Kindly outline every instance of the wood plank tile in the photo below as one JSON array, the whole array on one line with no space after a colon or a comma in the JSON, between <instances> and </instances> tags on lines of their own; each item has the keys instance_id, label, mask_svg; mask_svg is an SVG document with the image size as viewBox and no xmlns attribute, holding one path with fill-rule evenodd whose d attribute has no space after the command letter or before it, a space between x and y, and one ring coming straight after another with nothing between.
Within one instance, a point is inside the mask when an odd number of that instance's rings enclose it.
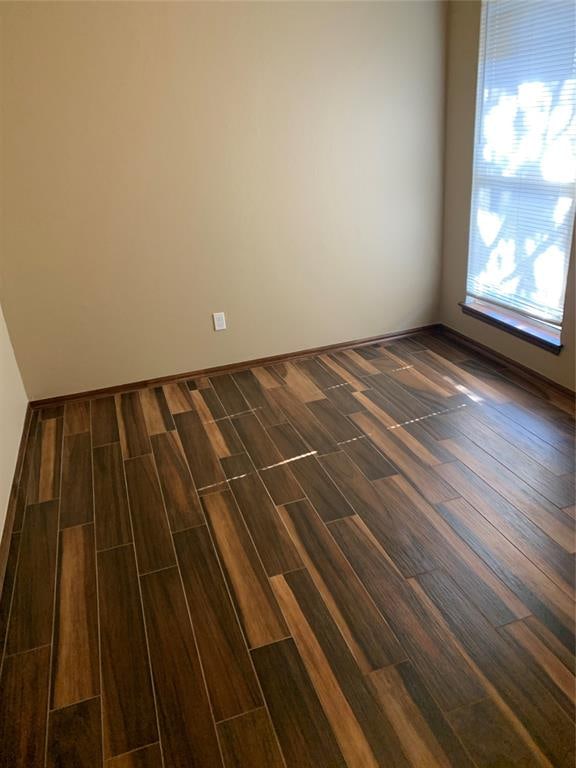
<instances>
[{"instance_id":1,"label":"wood plank tile","mask_svg":"<svg viewBox=\"0 0 576 768\"><path fill-rule=\"evenodd\" d=\"M464 541L465 540L501 579L560 641L570 652L574 647L573 608L573 599L551 581L545 578L540 570L503 536L469 504L463 498L440 505L436 508Z\"/></svg>"},{"instance_id":2,"label":"wood plank tile","mask_svg":"<svg viewBox=\"0 0 576 768\"><path fill-rule=\"evenodd\" d=\"M397 474L398 470L376 448L372 442L364 437L345 444L341 447L349 457L359 468L370 481Z\"/></svg>"},{"instance_id":3,"label":"wood plank tile","mask_svg":"<svg viewBox=\"0 0 576 768\"><path fill-rule=\"evenodd\" d=\"M2 717L0 717L0 753L4 765L11 768L27 768L44 765L49 676L50 652L49 645L28 652L6 657L3 664L0 688L2 703Z\"/></svg>"},{"instance_id":4,"label":"wood plank tile","mask_svg":"<svg viewBox=\"0 0 576 768\"><path fill-rule=\"evenodd\" d=\"M196 412L179 413L175 415L175 421L185 454L197 489L205 487L224 481L225 477L217 457L212 447L202 424Z\"/></svg>"},{"instance_id":5,"label":"wood plank tile","mask_svg":"<svg viewBox=\"0 0 576 768\"><path fill-rule=\"evenodd\" d=\"M254 375L258 380L263 389L268 389L275 388L283 383L281 378L275 371L272 366L260 366L252 368L252 371Z\"/></svg>"},{"instance_id":6,"label":"wood plank tile","mask_svg":"<svg viewBox=\"0 0 576 768\"><path fill-rule=\"evenodd\" d=\"M510 443L531 457L556 475L561 475L574 472L575 457L567 455L511 419L502 412L487 405L474 409L474 418L480 421Z\"/></svg>"},{"instance_id":7,"label":"wood plank tile","mask_svg":"<svg viewBox=\"0 0 576 768\"><path fill-rule=\"evenodd\" d=\"M174 430L175 426L163 388L160 386L155 387L145 388L139 391L141 405L148 433L150 436Z\"/></svg>"},{"instance_id":8,"label":"wood plank tile","mask_svg":"<svg viewBox=\"0 0 576 768\"><path fill-rule=\"evenodd\" d=\"M129 500L139 574L176 564L168 521L152 456L146 455L125 461L125 468Z\"/></svg>"},{"instance_id":9,"label":"wood plank tile","mask_svg":"<svg viewBox=\"0 0 576 768\"><path fill-rule=\"evenodd\" d=\"M396 638L369 596L351 567L339 550L325 526L307 501L299 501L282 507L281 514L301 557L361 668L366 672L401 660L406 657Z\"/></svg>"},{"instance_id":10,"label":"wood plank tile","mask_svg":"<svg viewBox=\"0 0 576 768\"><path fill-rule=\"evenodd\" d=\"M415 350L407 354L401 352L396 349L396 354L405 359L406 363L410 365L421 374L429 381L438 385L442 388L447 389L454 394L459 392L461 387L460 383L455 380L453 376L447 376L445 371L442 372L428 364L422 357L420 353L426 350Z\"/></svg>"},{"instance_id":11,"label":"wood plank tile","mask_svg":"<svg viewBox=\"0 0 576 768\"><path fill-rule=\"evenodd\" d=\"M376 446L410 481L430 503L437 503L456 497L457 493L447 484L443 481L437 482L440 478L418 461L414 454L392 436L390 431L381 428L371 414L353 414L353 419L369 438L374 442Z\"/></svg>"},{"instance_id":12,"label":"wood plank tile","mask_svg":"<svg viewBox=\"0 0 576 768\"><path fill-rule=\"evenodd\" d=\"M209 377L205 376L197 376L193 380L195 386L190 387L190 381L186 382L191 390L196 389L203 389L212 387Z\"/></svg>"},{"instance_id":13,"label":"wood plank tile","mask_svg":"<svg viewBox=\"0 0 576 768\"><path fill-rule=\"evenodd\" d=\"M528 667L522 664L513 650L488 623L463 597L456 584L441 571L418 576L418 582L426 593L439 609L449 626L472 659L510 707L539 746L555 765L567 765L573 756L573 729L570 719L557 703L547 689Z\"/></svg>"},{"instance_id":14,"label":"wood plank tile","mask_svg":"<svg viewBox=\"0 0 576 768\"><path fill-rule=\"evenodd\" d=\"M467 438L463 436L456 439L450 439L441 442L451 453L520 510L532 521L569 552L575 552L576 544L573 526L569 518L557 507L539 494L518 477Z\"/></svg>"},{"instance_id":15,"label":"wood plank tile","mask_svg":"<svg viewBox=\"0 0 576 768\"><path fill-rule=\"evenodd\" d=\"M512 767L533 768L544 765L542 759L517 732L512 723L490 698L483 700L457 710L449 715L451 723L479 768L489 768L500 765Z\"/></svg>"},{"instance_id":16,"label":"wood plank tile","mask_svg":"<svg viewBox=\"0 0 576 768\"><path fill-rule=\"evenodd\" d=\"M265 708L261 708L218 724L218 731L226 768L256 768L260 766L267 768L285 768L285 764L281 754L276 736Z\"/></svg>"},{"instance_id":17,"label":"wood plank tile","mask_svg":"<svg viewBox=\"0 0 576 768\"><path fill-rule=\"evenodd\" d=\"M408 766L407 762L395 732L381 710L373 694L307 572L302 570L273 579L274 587L300 654L347 764L351 768L376 768L381 765Z\"/></svg>"},{"instance_id":18,"label":"wood plank tile","mask_svg":"<svg viewBox=\"0 0 576 768\"><path fill-rule=\"evenodd\" d=\"M18 482L15 476L10 484L9 489L5 514L5 533L0 540L0 562L3 566L0 570L0 603L1 601L1 587L6 576L6 568L9 556L12 535L19 532L13 532L13 525L14 513L17 502L18 486ZM17 466L16 468L16 475L19 474Z\"/></svg>"},{"instance_id":19,"label":"wood plank tile","mask_svg":"<svg viewBox=\"0 0 576 768\"><path fill-rule=\"evenodd\" d=\"M267 467L278 463L282 461L282 457L279 452L254 413L250 413L237 416L232 418L232 422L246 450L257 468Z\"/></svg>"},{"instance_id":20,"label":"wood plank tile","mask_svg":"<svg viewBox=\"0 0 576 768\"><path fill-rule=\"evenodd\" d=\"M309 452L309 448L302 439L291 424L284 423L267 428L268 433L278 449L283 459L289 459L299 457Z\"/></svg>"},{"instance_id":21,"label":"wood plank tile","mask_svg":"<svg viewBox=\"0 0 576 768\"><path fill-rule=\"evenodd\" d=\"M351 518L331 524L330 529L339 547L397 636L405 652L410 657L423 680L442 709L446 711L479 699L484 695L484 689L480 681L468 664L451 636L433 614L389 563L384 552L373 539L363 524Z\"/></svg>"},{"instance_id":22,"label":"wood plank tile","mask_svg":"<svg viewBox=\"0 0 576 768\"><path fill-rule=\"evenodd\" d=\"M234 381L244 396L251 408L258 409L258 417L264 426L270 426L281 423L285 420L281 411L273 400L270 399L267 393L272 390L264 390L251 370L244 370L233 374Z\"/></svg>"},{"instance_id":23,"label":"wood plank tile","mask_svg":"<svg viewBox=\"0 0 576 768\"><path fill-rule=\"evenodd\" d=\"M352 391L361 391L367 388L367 386L362 380L362 379L354 375L336 359L335 355L326 354L318 356L323 364L349 385L352 389Z\"/></svg>"},{"instance_id":24,"label":"wood plank tile","mask_svg":"<svg viewBox=\"0 0 576 768\"><path fill-rule=\"evenodd\" d=\"M390 427L397 426L399 420L388 412L388 403L379 392L370 388L364 391L354 393L354 396L363 407L358 413L368 412L374 416L380 424L386 427Z\"/></svg>"},{"instance_id":25,"label":"wood plank tile","mask_svg":"<svg viewBox=\"0 0 576 768\"><path fill-rule=\"evenodd\" d=\"M220 459L234 455L235 452L243 453L244 447L237 436L236 440L239 446L235 451L230 449L219 427L219 422L212 421L210 422L204 422L204 428L215 455Z\"/></svg>"},{"instance_id":26,"label":"wood plank tile","mask_svg":"<svg viewBox=\"0 0 576 768\"><path fill-rule=\"evenodd\" d=\"M218 492L203 498L203 504L214 540L232 597L248 643L251 648L285 638L289 634L256 551L230 491Z\"/></svg>"},{"instance_id":27,"label":"wood plank tile","mask_svg":"<svg viewBox=\"0 0 576 768\"><path fill-rule=\"evenodd\" d=\"M462 434L467 437L495 460L504 466L547 500L559 507L566 506L573 503L575 498L574 480L573 476L568 474L559 476L547 469L541 464L499 435L491 428L478 419L468 409L459 411L448 417L459 429Z\"/></svg>"},{"instance_id":28,"label":"wood plank tile","mask_svg":"<svg viewBox=\"0 0 576 768\"><path fill-rule=\"evenodd\" d=\"M402 386L408 393L421 402L429 406L435 411L439 411L445 408L449 407L449 400L454 394L454 390L448 388L445 383L440 384L436 381L429 379L414 367L410 367L395 371L387 374L391 380L396 382Z\"/></svg>"},{"instance_id":29,"label":"wood plank tile","mask_svg":"<svg viewBox=\"0 0 576 768\"><path fill-rule=\"evenodd\" d=\"M183 381L166 384L163 387L164 394L170 411L173 415L195 410L195 406L189 386Z\"/></svg>"},{"instance_id":30,"label":"wood plank tile","mask_svg":"<svg viewBox=\"0 0 576 768\"><path fill-rule=\"evenodd\" d=\"M469 354L467 358L458 363L459 368L474 376L479 380L493 386L505 399L522 403L533 409L546 413L554 414L554 417L565 418L564 408L568 405L568 399L564 396L559 396L558 400L562 402L560 411L547 395L547 389L537 384L528 375L516 374L505 364L499 364L480 355ZM568 407L568 412L573 412L573 408Z\"/></svg>"},{"instance_id":31,"label":"wood plank tile","mask_svg":"<svg viewBox=\"0 0 576 768\"><path fill-rule=\"evenodd\" d=\"M70 401L66 402L64 412L64 436L66 436L90 431L90 401L86 400L80 400L78 401Z\"/></svg>"},{"instance_id":32,"label":"wood plank tile","mask_svg":"<svg viewBox=\"0 0 576 768\"><path fill-rule=\"evenodd\" d=\"M504 403L508 401L508 396L501 393L496 389L457 365L453 362L431 350L426 350L414 353L418 359L447 379L448 382L458 385L462 393L467 394L471 402L479 402L486 400L490 403Z\"/></svg>"},{"instance_id":33,"label":"wood plank tile","mask_svg":"<svg viewBox=\"0 0 576 768\"><path fill-rule=\"evenodd\" d=\"M308 408L301 402L286 387L269 390L271 396L284 412L292 424L308 446L308 450L312 449L322 453L327 453L336 450L335 440L324 429Z\"/></svg>"},{"instance_id":34,"label":"wood plank tile","mask_svg":"<svg viewBox=\"0 0 576 768\"><path fill-rule=\"evenodd\" d=\"M387 515L375 515L370 508L362 510L360 514L406 577L415 575L418 570L416 560L413 568L406 568L401 558L415 550L427 555L427 566L420 573L440 566L451 574L466 594L495 626L507 623L515 618L526 616L530 612L515 596L485 565L482 561L454 532L431 505L401 476L376 481L380 497L386 509ZM405 552L400 535L409 540L410 546Z\"/></svg>"},{"instance_id":35,"label":"wood plank tile","mask_svg":"<svg viewBox=\"0 0 576 768\"><path fill-rule=\"evenodd\" d=\"M260 478L255 474L250 474L230 481L230 486L266 571L269 576L302 567L302 562Z\"/></svg>"},{"instance_id":36,"label":"wood plank tile","mask_svg":"<svg viewBox=\"0 0 576 768\"><path fill-rule=\"evenodd\" d=\"M574 559L568 552L508 501L465 465L458 461L438 467L437 472L451 485L493 525L529 558L535 563L555 582L571 590L574 582Z\"/></svg>"},{"instance_id":37,"label":"wood plank tile","mask_svg":"<svg viewBox=\"0 0 576 768\"><path fill-rule=\"evenodd\" d=\"M288 768L345 768L346 764L292 639L287 639L252 651L252 656L270 713Z\"/></svg>"},{"instance_id":38,"label":"wood plank tile","mask_svg":"<svg viewBox=\"0 0 576 768\"><path fill-rule=\"evenodd\" d=\"M100 446L119 441L120 437L118 426L116 411L115 400L112 396L90 400L91 416L91 421L92 443L94 447Z\"/></svg>"},{"instance_id":39,"label":"wood plank tile","mask_svg":"<svg viewBox=\"0 0 576 768\"><path fill-rule=\"evenodd\" d=\"M261 696L248 653L212 544L207 528L201 527L178 533L174 537L181 573L214 714L216 721L232 717L262 705Z\"/></svg>"},{"instance_id":40,"label":"wood plank tile","mask_svg":"<svg viewBox=\"0 0 576 768\"><path fill-rule=\"evenodd\" d=\"M208 422L204 422L203 426L214 452L219 459L224 458L236 454L244 452L245 448L229 418L224 418L217 421Z\"/></svg>"},{"instance_id":41,"label":"wood plank tile","mask_svg":"<svg viewBox=\"0 0 576 768\"><path fill-rule=\"evenodd\" d=\"M426 419L412 424L408 424L393 430L394 438L406 448L425 466L431 467L454 460L453 456L436 438L431 436L422 426L426 423ZM445 415L449 417L450 413Z\"/></svg>"},{"instance_id":42,"label":"wood plank tile","mask_svg":"<svg viewBox=\"0 0 576 768\"><path fill-rule=\"evenodd\" d=\"M204 518L198 497L183 452L179 436L175 432L152 435L151 441L163 497L171 531L184 530L204 523Z\"/></svg>"},{"instance_id":43,"label":"wood plank tile","mask_svg":"<svg viewBox=\"0 0 576 768\"><path fill-rule=\"evenodd\" d=\"M527 666L531 668L570 717L573 722L575 721L575 706L576 682L574 674L574 667L567 669L562 662L539 637L532 632L529 626L522 621L512 622L499 630L500 634L508 640L512 646L516 648L519 655Z\"/></svg>"},{"instance_id":44,"label":"wood plank tile","mask_svg":"<svg viewBox=\"0 0 576 768\"><path fill-rule=\"evenodd\" d=\"M447 338L433 331L429 332L424 332L419 337L422 341L425 350L434 352L441 360L445 359L457 363L470 357L470 349L461 344L454 338ZM413 350L414 354L419 354L420 350ZM395 344L390 345L394 348Z\"/></svg>"},{"instance_id":45,"label":"wood plank tile","mask_svg":"<svg viewBox=\"0 0 576 768\"><path fill-rule=\"evenodd\" d=\"M296 367L303 371L314 384L321 390L327 389L345 383L345 380L323 364L317 357L307 357L296 362Z\"/></svg>"},{"instance_id":46,"label":"wood plank tile","mask_svg":"<svg viewBox=\"0 0 576 768\"><path fill-rule=\"evenodd\" d=\"M549 384L541 379L538 375L528 371L521 371L508 364L503 364L502 369L498 370L506 380L517 386L522 388L536 396L539 400L544 401L555 409L558 409L566 413L570 419L573 419L575 414L575 398L573 392L562 391L553 384ZM493 366L493 361L489 360L485 361L487 366Z\"/></svg>"},{"instance_id":47,"label":"wood plank tile","mask_svg":"<svg viewBox=\"0 0 576 768\"><path fill-rule=\"evenodd\" d=\"M215 376L210 378L210 382L216 392L228 415L235 415L247 411L251 408L238 388L232 376L228 374Z\"/></svg>"},{"instance_id":48,"label":"wood plank tile","mask_svg":"<svg viewBox=\"0 0 576 768\"><path fill-rule=\"evenodd\" d=\"M239 453L241 454L232 455L228 457L223 457L220 461L225 474L228 480L237 478L249 473L254 473L256 470L251 460L246 453Z\"/></svg>"},{"instance_id":49,"label":"wood plank tile","mask_svg":"<svg viewBox=\"0 0 576 768\"><path fill-rule=\"evenodd\" d=\"M443 440L452 437L458 437L460 433L446 420L451 412L445 412L437 415L428 417L418 422L421 431L425 433L431 438L437 441Z\"/></svg>"},{"instance_id":50,"label":"wood plank tile","mask_svg":"<svg viewBox=\"0 0 576 768\"><path fill-rule=\"evenodd\" d=\"M140 401L140 395L139 391L121 393L115 396L115 400L121 445L124 458L131 458L151 453L151 447L144 415Z\"/></svg>"},{"instance_id":51,"label":"wood plank tile","mask_svg":"<svg viewBox=\"0 0 576 768\"><path fill-rule=\"evenodd\" d=\"M51 501L27 507L21 536L20 551L5 652L11 654L21 652L51 643L52 635L53 601L55 581L57 538L58 534L58 501Z\"/></svg>"},{"instance_id":52,"label":"wood plank tile","mask_svg":"<svg viewBox=\"0 0 576 768\"><path fill-rule=\"evenodd\" d=\"M77 768L91 768L102 765L102 746L100 697L80 702L56 711L49 712L49 722L47 756L47 768L59 768L66 766Z\"/></svg>"},{"instance_id":53,"label":"wood plank tile","mask_svg":"<svg viewBox=\"0 0 576 768\"><path fill-rule=\"evenodd\" d=\"M493 406L499 413L551 445L563 453L572 460L574 456L574 439L573 430L567 430L565 426L551 419L544 417L541 413L535 412L518 403L508 403L497 403Z\"/></svg>"},{"instance_id":54,"label":"wood plank tile","mask_svg":"<svg viewBox=\"0 0 576 768\"><path fill-rule=\"evenodd\" d=\"M380 371L385 370L393 370L404 367L405 363L403 357L399 357L391 351L393 347L387 343L364 345L351 349L346 350L344 354L357 365L364 369L365 375L376 374Z\"/></svg>"},{"instance_id":55,"label":"wood plank tile","mask_svg":"<svg viewBox=\"0 0 576 768\"><path fill-rule=\"evenodd\" d=\"M99 671L98 630L94 525L87 525L64 529L60 534L60 538L55 617L54 644L52 667L51 708L58 709L98 695L100 686Z\"/></svg>"},{"instance_id":56,"label":"wood plank tile","mask_svg":"<svg viewBox=\"0 0 576 768\"><path fill-rule=\"evenodd\" d=\"M391 478L381 483L372 485L351 463L346 457L339 454L331 454L323 463L340 488L344 490L352 503L353 507L391 558L401 573L406 577L431 570L439 565L435 545L437 538L415 505L406 494L405 484L398 484Z\"/></svg>"},{"instance_id":57,"label":"wood plank tile","mask_svg":"<svg viewBox=\"0 0 576 768\"><path fill-rule=\"evenodd\" d=\"M35 449L38 429L39 410L34 410L31 415L26 442L24 456L20 478L17 489L15 502L13 529L13 533L19 532L22 527L28 492L32 482L31 475L34 470Z\"/></svg>"},{"instance_id":58,"label":"wood plank tile","mask_svg":"<svg viewBox=\"0 0 576 768\"><path fill-rule=\"evenodd\" d=\"M298 482L295 479L288 465L280 465L278 466L266 469L260 471L260 476L275 504L282 505L304 498L305 494Z\"/></svg>"},{"instance_id":59,"label":"wood plank tile","mask_svg":"<svg viewBox=\"0 0 576 768\"><path fill-rule=\"evenodd\" d=\"M330 400L325 399L312 402L307 406L326 430L338 443L348 441L356 438L362 436L362 432L347 417L340 413Z\"/></svg>"},{"instance_id":60,"label":"wood plank tile","mask_svg":"<svg viewBox=\"0 0 576 768\"><path fill-rule=\"evenodd\" d=\"M219 749L192 629L181 582L177 567L142 576L142 592L160 729L165 766L172 768L188 768L221 765Z\"/></svg>"},{"instance_id":61,"label":"wood plank tile","mask_svg":"<svg viewBox=\"0 0 576 768\"><path fill-rule=\"evenodd\" d=\"M58 498L60 494L60 478L63 426L63 419L50 419L38 422L37 431L27 493L26 504L36 504Z\"/></svg>"},{"instance_id":62,"label":"wood plank tile","mask_svg":"<svg viewBox=\"0 0 576 768\"><path fill-rule=\"evenodd\" d=\"M268 402L264 395L264 391L258 380L251 370L249 369L242 371L238 371L231 375L235 383L238 388L243 395L250 408L261 408L267 405Z\"/></svg>"},{"instance_id":63,"label":"wood plank tile","mask_svg":"<svg viewBox=\"0 0 576 768\"><path fill-rule=\"evenodd\" d=\"M385 374L380 373L374 376L370 376L367 381L376 392L375 396L369 391L366 396L376 400L387 413L394 418L397 423L401 423L429 415L437 411L438 407L425 403L414 397L402 386Z\"/></svg>"},{"instance_id":64,"label":"wood plank tile","mask_svg":"<svg viewBox=\"0 0 576 768\"><path fill-rule=\"evenodd\" d=\"M352 375L362 379L368 375L378 373L379 369L366 360L354 349L349 349L338 352L329 355L329 357L352 374Z\"/></svg>"},{"instance_id":65,"label":"wood plank tile","mask_svg":"<svg viewBox=\"0 0 576 768\"><path fill-rule=\"evenodd\" d=\"M210 388L198 389L191 392L192 399L194 403L197 412L202 422L208 422L225 417L227 414L214 389Z\"/></svg>"},{"instance_id":66,"label":"wood plank tile","mask_svg":"<svg viewBox=\"0 0 576 768\"><path fill-rule=\"evenodd\" d=\"M473 768L474 765L442 712L420 679L410 661L371 673L370 679L383 709L397 733L410 765L416 768L423 766L437 766L441 768Z\"/></svg>"},{"instance_id":67,"label":"wood plank tile","mask_svg":"<svg viewBox=\"0 0 576 768\"><path fill-rule=\"evenodd\" d=\"M295 364L291 362L286 362L274 366L273 370L284 385L288 386L295 396L302 402L309 402L314 400L323 399L325 396L321 389Z\"/></svg>"},{"instance_id":68,"label":"wood plank tile","mask_svg":"<svg viewBox=\"0 0 576 768\"><path fill-rule=\"evenodd\" d=\"M20 544L20 533L12 534L10 544L4 579L0 596L0 654L3 650L4 641L5 641L14 586L16 575Z\"/></svg>"},{"instance_id":69,"label":"wood plank tile","mask_svg":"<svg viewBox=\"0 0 576 768\"><path fill-rule=\"evenodd\" d=\"M64 405L53 405L40 408L40 420L50 420L54 419L63 418L64 414Z\"/></svg>"},{"instance_id":70,"label":"wood plank tile","mask_svg":"<svg viewBox=\"0 0 576 768\"><path fill-rule=\"evenodd\" d=\"M404 340L398 340L397 343L388 343L390 342L377 343L356 348L355 352L365 360L369 361L380 369L389 371L400 369L410 364L413 359L413 354L416 350L414 346L403 344ZM412 340L406 339L407 343Z\"/></svg>"},{"instance_id":71,"label":"wood plank tile","mask_svg":"<svg viewBox=\"0 0 576 768\"><path fill-rule=\"evenodd\" d=\"M158 768L162 763L160 745L156 743L106 761L105 768Z\"/></svg>"},{"instance_id":72,"label":"wood plank tile","mask_svg":"<svg viewBox=\"0 0 576 768\"><path fill-rule=\"evenodd\" d=\"M201 500L205 496L215 492L219 492L227 489L227 481L222 481L210 486L198 489L198 493Z\"/></svg>"},{"instance_id":73,"label":"wood plank tile","mask_svg":"<svg viewBox=\"0 0 576 768\"><path fill-rule=\"evenodd\" d=\"M104 549L132 542L132 534L128 506L125 478L120 444L116 442L93 449L94 491L94 495L97 549Z\"/></svg>"},{"instance_id":74,"label":"wood plank tile","mask_svg":"<svg viewBox=\"0 0 576 768\"><path fill-rule=\"evenodd\" d=\"M324 522L330 521L354 514L354 510L347 500L326 472L314 455L292 462L289 467L297 479L308 498Z\"/></svg>"},{"instance_id":75,"label":"wood plank tile","mask_svg":"<svg viewBox=\"0 0 576 768\"><path fill-rule=\"evenodd\" d=\"M572 673L576 668L574 652L565 647L547 627L535 616L528 616L523 619L523 623L528 627L530 631L558 660L562 662L567 669Z\"/></svg>"},{"instance_id":76,"label":"wood plank tile","mask_svg":"<svg viewBox=\"0 0 576 768\"><path fill-rule=\"evenodd\" d=\"M7 667L32 653L30 644L53 638L52 664L38 690L49 727L48 764L104 764L113 768L155 768L185 765L313 766L401 766L573 765L574 673L574 433L573 398L437 334L425 334L213 377L198 377L118 395L120 426L113 396L33 409L9 501L15 534L3 544L10 561L0 605L0 649L5 634ZM100 581L103 683L95 673L93 602L95 571ZM25 741L39 735L25 724L23 737L4 723L0 710L0 759L4 735L29 765ZM136 504L129 505L124 464L137 467ZM265 702L252 663L266 654ZM149 559L145 575L138 577L130 513L135 519L137 554ZM171 533L185 543L184 586ZM99 681L105 733L98 733ZM95 507L92 519L89 471L92 462ZM101 735L106 742L106 754L97 755ZM82 709L96 713L94 728ZM30 713L38 702L21 700ZM231 420L239 423L246 445Z\"/></svg>"},{"instance_id":77,"label":"wood plank tile","mask_svg":"<svg viewBox=\"0 0 576 768\"><path fill-rule=\"evenodd\" d=\"M64 528L91 522L94 518L93 481L92 472L92 454L91 437L89 432L84 432L65 437L63 441L62 470L62 481L60 511L60 527Z\"/></svg>"},{"instance_id":78,"label":"wood plank tile","mask_svg":"<svg viewBox=\"0 0 576 768\"><path fill-rule=\"evenodd\" d=\"M325 390L324 395L341 414L348 415L364 410L364 406L356 399L352 393L355 390L348 384L345 384Z\"/></svg>"},{"instance_id":79,"label":"wood plank tile","mask_svg":"<svg viewBox=\"0 0 576 768\"><path fill-rule=\"evenodd\" d=\"M132 545L128 545L100 552L97 554L101 650L102 698L105 758L121 754L158 741L156 717L136 567Z\"/></svg>"}]
</instances>

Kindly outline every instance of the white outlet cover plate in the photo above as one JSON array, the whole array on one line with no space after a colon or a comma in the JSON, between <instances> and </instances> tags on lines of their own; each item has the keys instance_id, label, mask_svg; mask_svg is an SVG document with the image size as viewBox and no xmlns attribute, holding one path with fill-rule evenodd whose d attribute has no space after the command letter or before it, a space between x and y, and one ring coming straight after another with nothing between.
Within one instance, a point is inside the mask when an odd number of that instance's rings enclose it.
<instances>
[{"instance_id":1,"label":"white outlet cover plate","mask_svg":"<svg viewBox=\"0 0 576 768\"><path fill-rule=\"evenodd\" d=\"M215 331L225 330L227 326L226 325L226 320L224 312L217 312L213 314L213 322Z\"/></svg>"}]
</instances>

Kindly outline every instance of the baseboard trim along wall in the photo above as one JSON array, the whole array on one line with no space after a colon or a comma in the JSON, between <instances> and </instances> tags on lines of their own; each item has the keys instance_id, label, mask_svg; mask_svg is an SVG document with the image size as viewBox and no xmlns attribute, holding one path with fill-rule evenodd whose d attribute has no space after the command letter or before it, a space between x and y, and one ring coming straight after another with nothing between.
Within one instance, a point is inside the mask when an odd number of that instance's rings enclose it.
<instances>
[{"instance_id":1,"label":"baseboard trim along wall","mask_svg":"<svg viewBox=\"0 0 576 768\"><path fill-rule=\"evenodd\" d=\"M94 398L201 376L208 376L235 372L258 366L268 365L304 357L387 341L404 338L424 332L445 335L455 341L511 369L515 370L524 377L540 383L565 395L574 397L576 393L532 369L441 323L435 323L423 326L350 341L342 342L223 365L138 381L97 389L31 401L29 405L33 409L61 404L67 401L90 398Z\"/></svg>"},{"instance_id":2,"label":"baseboard trim along wall","mask_svg":"<svg viewBox=\"0 0 576 768\"><path fill-rule=\"evenodd\" d=\"M109 395L146 387L159 385L183 379L235 372L258 366L268 365L308 356L321 354L330 351L334 351L402 338L424 332L440 332L442 326L438 323L356 340L337 343L311 348L229 364L175 374L162 377L138 381L114 386L31 401L30 406L34 408L61 404L68 401Z\"/></svg>"},{"instance_id":3,"label":"baseboard trim along wall","mask_svg":"<svg viewBox=\"0 0 576 768\"><path fill-rule=\"evenodd\" d=\"M570 389L546 377L542 374L475 340L448 326L440 323L440 333L496 362L503 364L507 367L516 371L526 378L538 382L563 394L571 397L575 397L576 393Z\"/></svg>"}]
</instances>

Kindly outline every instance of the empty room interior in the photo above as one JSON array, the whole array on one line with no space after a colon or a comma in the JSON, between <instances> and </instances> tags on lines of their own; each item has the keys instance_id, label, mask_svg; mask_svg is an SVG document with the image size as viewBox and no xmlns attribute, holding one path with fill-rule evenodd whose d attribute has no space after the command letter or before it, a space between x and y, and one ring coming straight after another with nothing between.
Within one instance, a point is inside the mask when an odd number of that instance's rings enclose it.
<instances>
[{"instance_id":1,"label":"empty room interior","mask_svg":"<svg viewBox=\"0 0 576 768\"><path fill-rule=\"evenodd\" d=\"M205 1L61 2L0 1L0 768L575 768L575 406L576 6L574 0Z\"/></svg>"}]
</instances>

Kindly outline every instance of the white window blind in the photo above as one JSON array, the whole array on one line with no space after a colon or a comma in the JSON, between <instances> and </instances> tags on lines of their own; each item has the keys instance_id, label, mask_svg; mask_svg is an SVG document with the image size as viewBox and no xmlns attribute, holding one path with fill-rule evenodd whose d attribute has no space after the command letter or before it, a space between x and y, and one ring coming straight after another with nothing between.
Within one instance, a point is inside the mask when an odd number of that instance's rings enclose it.
<instances>
[{"instance_id":1,"label":"white window blind","mask_svg":"<svg viewBox=\"0 0 576 768\"><path fill-rule=\"evenodd\" d=\"M488 0L483 3L478 82L467 296L502 306L528 317L558 326L562 323L564 300L573 229L576 192L576 3L572 0Z\"/></svg>"}]
</instances>

